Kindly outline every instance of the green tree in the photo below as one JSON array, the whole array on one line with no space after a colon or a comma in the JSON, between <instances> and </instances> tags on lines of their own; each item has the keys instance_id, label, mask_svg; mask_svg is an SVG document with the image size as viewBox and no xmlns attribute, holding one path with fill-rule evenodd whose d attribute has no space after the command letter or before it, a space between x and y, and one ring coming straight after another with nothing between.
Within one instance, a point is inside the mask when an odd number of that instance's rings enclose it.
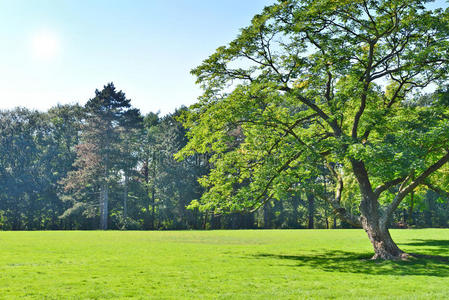
<instances>
[{"instance_id":1,"label":"green tree","mask_svg":"<svg viewBox=\"0 0 449 300\"><path fill-rule=\"evenodd\" d=\"M130 101L122 91L116 91L115 86L110 82L101 91L95 90L95 97L89 100L85 106L85 119L82 127L81 142L77 147L77 157L74 163L76 169L70 172L63 182L74 204L70 211L81 208L91 216L95 215L98 205L100 209L100 229L108 229L109 203L110 186L117 186L117 182L122 179L123 171L126 178L130 170L129 159L128 145L129 141L127 133L128 129L138 126L139 112L130 108ZM94 199L99 199L98 203Z\"/></svg>"},{"instance_id":2,"label":"green tree","mask_svg":"<svg viewBox=\"0 0 449 300\"><path fill-rule=\"evenodd\" d=\"M66 207L60 196L61 188L57 181L66 176L70 169L75 157L73 146L77 143L80 111L80 107L67 105L52 108L46 113L42 113L20 108L0 113L0 191L0 209L3 221L2 227L10 229L55 229L63 226L58 216L62 214Z\"/></svg>"},{"instance_id":3,"label":"green tree","mask_svg":"<svg viewBox=\"0 0 449 300\"><path fill-rule=\"evenodd\" d=\"M48 167L45 165L49 157L45 155L42 150L48 142L45 132L45 125L43 121L43 115L38 112L29 110L22 108L18 108L11 111L1 111L0 116L0 208L5 223L9 223L4 228L16 230L22 229L33 229L34 220L37 209L36 205L40 194L48 190L49 184Z\"/></svg>"},{"instance_id":4,"label":"green tree","mask_svg":"<svg viewBox=\"0 0 449 300\"><path fill-rule=\"evenodd\" d=\"M119 168L123 171L123 193L121 221L120 228L127 229L129 219L128 212L128 205L130 178L137 178L138 174L136 167L138 163L139 155L140 139L143 128L143 118L141 115L139 110L135 109L128 109L120 119L120 128L119 126L120 142L119 149L121 158L118 163Z\"/></svg>"},{"instance_id":5,"label":"green tree","mask_svg":"<svg viewBox=\"0 0 449 300\"><path fill-rule=\"evenodd\" d=\"M75 147L79 142L80 131L83 114L83 108L76 104L74 105L60 105L50 108L46 114L45 122L47 125L47 135L51 142L46 145L42 150L48 158L43 164L47 164L49 180L51 187L46 194L40 196L43 198L41 205L44 210L49 216L52 225L51 229L65 228L70 225L70 220L66 219L60 217L69 206L70 204L64 201L64 193L63 186L61 186L60 181L67 176L68 172L73 170L73 164L76 158L76 152ZM47 224L44 228L49 228Z\"/></svg>"},{"instance_id":6,"label":"green tree","mask_svg":"<svg viewBox=\"0 0 449 300\"><path fill-rule=\"evenodd\" d=\"M158 125L160 121L158 114L154 113L150 113L145 116L143 121L144 127L141 138L140 158L143 189L143 207L142 211L144 212L143 221L143 229L155 229L156 215L156 185L158 161L158 155L156 139L156 135L158 131Z\"/></svg>"},{"instance_id":7,"label":"green tree","mask_svg":"<svg viewBox=\"0 0 449 300\"><path fill-rule=\"evenodd\" d=\"M194 155L181 162L176 161L173 156L187 143L185 127L175 118L186 108L182 108L174 113L160 118L155 114L150 114L145 117L145 125L146 129L142 154L142 172L147 191L147 203L145 207L146 214L145 219L145 228L153 229L157 227L174 229L201 228L201 215L197 210L189 211L186 207L192 200L200 197L202 189L196 180L208 171L207 159L200 155Z\"/></svg>"},{"instance_id":8,"label":"green tree","mask_svg":"<svg viewBox=\"0 0 449 300\"><path fill-rule=\"evenodd\" d=\"M425 9L426 1L389 0L385 1L325 1L289 0L268 6L228 45L220 48L193 71L205 92L184 118L184 123L189 129L189 144L177 155L180 159L197 152L212 153L211 164L214 170L200 181L208 189L196 206L218 212L256 209L271 199L285 199L291 187L299 184L318 192L323 189L322 180L314 180L322 175L321 166L327 166L335 196L326 198L336 215L346 222L364 228L374 248L374 258L395 259L407 256L393 241L388 230L394 211L407 195L428 180L432 180L449 158L449 137L448 106L430 95L430 105L410 105L416 93L430 84L443 87L447 80L449 49L448 11ZM342 207L342 195L346 179L358 181L359 216ZM238 127L242 129L243 138L239 138L237 147L233 146L237 138L228 133Z\"/></svg>"}]
</instances>

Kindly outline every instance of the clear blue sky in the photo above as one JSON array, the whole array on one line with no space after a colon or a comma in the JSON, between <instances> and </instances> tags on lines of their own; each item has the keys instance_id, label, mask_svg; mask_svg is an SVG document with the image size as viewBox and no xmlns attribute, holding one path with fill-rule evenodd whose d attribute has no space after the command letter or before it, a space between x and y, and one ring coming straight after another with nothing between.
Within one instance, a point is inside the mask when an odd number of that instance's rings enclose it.
<instances>
[{"instance_id":1,"label":"clear blue sky","mask_svg":"<svg viewBox=\"0 0 449 300\"><path fill-rule=\"evenodd\" d=\"M0 0L0 109L22 106L34 109L45 110L59 103L84 103L94 95L94 90L111 81L132 99L132 104L144 113L151 111L166 114L183 104L189 105L195 102L201 91L194 83L195 78L188 73L218 47L232 40L243 26L248 25L252 16L274 0L69 0ZM442 1L438 1L431 6L448 6Z\"/></svg>"},{"instance_id":2,"label":"clear blue sky","mask_svg":"<svg viewBox=\"0 0 449 300\"><path fill-rule=\"evenodd\" d=\"M218 47L232 40L239 33L238 29L248 25L252 16L274 0L132 0L0 0L0 109L22 106L43 110L60 103L84 103L94 95L94 90L113 80L118 89L122 89L132 101L133 105L145 113L160 110L163 115L184 104L192 104L200 94L200 90L194 83L195 79L190 73L191 69L198 65Z\"/></svg>"}]
</instances>

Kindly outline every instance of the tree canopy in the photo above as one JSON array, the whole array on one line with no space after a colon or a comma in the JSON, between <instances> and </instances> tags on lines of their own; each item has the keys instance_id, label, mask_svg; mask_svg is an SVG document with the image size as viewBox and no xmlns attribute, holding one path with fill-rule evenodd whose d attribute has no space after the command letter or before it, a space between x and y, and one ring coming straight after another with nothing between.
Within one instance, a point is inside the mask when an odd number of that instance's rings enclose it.
<instances>
[{"instance_id":1,"label":"tree canopy","mask_svg":"<svg viewBox=\"0 0 449 300\"><path fill-rule=\"evenodd\" d=\"M183 117L190 141L178 155L178 159L196 153L211 153L212 171L200 181L207 190L194 206L218 212L256 209L271 199L284 199L287 194L297 190L309 190L321 195L324 187L331 186L334 194L326 199L340 218L347 222L365 229L373 245L376 258L391 259L406 256L391 239L388 228L394 212L407 195L421 186L437 184L448 175L444 167L449 158L449 109L446 90L449 61L449 11L426 9L426 1L409 1L397 0L379 1L292 0L277 2L252 19L251 25L243 29L235 40L220 48L192 72L204 89L204 95ZM356 187L358 198L358 208L355 214L344 208L342 196L345 189Z\"/></svg>"}]
</instances>

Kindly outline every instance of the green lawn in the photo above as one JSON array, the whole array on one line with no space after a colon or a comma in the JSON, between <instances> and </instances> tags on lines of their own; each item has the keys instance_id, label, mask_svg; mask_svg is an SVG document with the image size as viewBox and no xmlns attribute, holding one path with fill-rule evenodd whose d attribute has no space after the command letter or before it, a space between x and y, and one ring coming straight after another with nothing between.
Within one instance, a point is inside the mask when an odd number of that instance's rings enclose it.
<instances>
[{"instance_id":1,"label":"green lawn","mask_svg":"<svg viewBox=\"0 0 449 300\"><path fill-rule=\"evenodd\" d=\"M0 232L0 299L120 299L124 298L151 299L200 299L204 298L243 299L365 298L414 299L449 299L449 264L446 260L430 259L417 259L406 262L377 262L366 260L373 254L365 233L361 230L243 230L236 231L106 232L95 231L85 232L76 231L34 232ZM421 230L392 230L392 236L404 250L417 253L437 255L449 257L449 229L425 229Z\"/></svg>"}]
</instances>

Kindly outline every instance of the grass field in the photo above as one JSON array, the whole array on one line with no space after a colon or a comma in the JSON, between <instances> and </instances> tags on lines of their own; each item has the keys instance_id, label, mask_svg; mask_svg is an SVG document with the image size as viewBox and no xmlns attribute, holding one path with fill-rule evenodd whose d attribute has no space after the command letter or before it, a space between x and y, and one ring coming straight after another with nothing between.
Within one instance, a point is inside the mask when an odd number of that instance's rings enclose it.
<instances>
[{"instance_id":1,"label":"grass field","mask_svg":"<svg viewBox=\"0 0 449 300\"><path fill-rule=\"evenodd\" d=\"M0 299L24 298L29 299L191 299L278 299L331 298L358 299L362 298L379 299L449 299L449 264L443 260L431 259L416 259L406 262L377 262L366 260L373 254L365 232L359 230L243 230L237 231L106 232L95 231L85 232L0 232ZM392 234L403 250L423 254L449 256L449 229L424 229L420 230L393 230Z\"/></svg>"}]
</instances>

